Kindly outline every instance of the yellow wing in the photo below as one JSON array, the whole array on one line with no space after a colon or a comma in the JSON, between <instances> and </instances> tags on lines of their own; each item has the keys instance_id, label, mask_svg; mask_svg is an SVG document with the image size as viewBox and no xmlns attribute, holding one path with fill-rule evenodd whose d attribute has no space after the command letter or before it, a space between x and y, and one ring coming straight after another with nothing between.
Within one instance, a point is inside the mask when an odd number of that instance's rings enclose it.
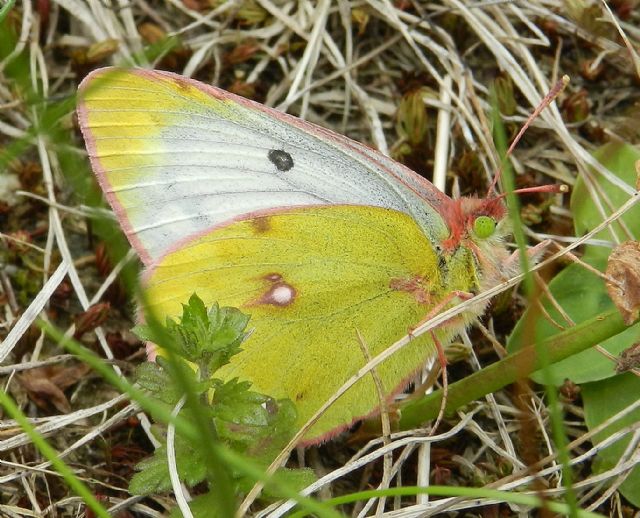
<instances>
[{"instance_id":1,"label":"yellow wing","mask_svg":"<svg viewBox=\"0 0 640 518\"><path fill-rule=\"evenodd\" d=\"M250 327L256 328L243 349L221 373L226 379L234 377L250 381L256 390L277 398L288 397L295 403L298 413L298 426L302 426L330 396L366 362L356 337L356 330L362 334L373 357L402 337L453 289L470 290L473 284L471 265L462 256L446 268L438 264L432 245L412 218L398 211L366 206L321 206L285 209L254 215L215 229L178 246L151 269L147 279L148 295L154 313L163 320L166 315L180 316L182 303L195 291L208 306L213 302L238 307L251 315ZM359 382L325 413L305 437L307 443L323 440L376 409L380 403L370 375ZM402 388L434 349L430 337L422 335L376 369L388 395ZM466 317L438 332L439 339L447 343L465 322Z\"/></svg>"}]
</instances>

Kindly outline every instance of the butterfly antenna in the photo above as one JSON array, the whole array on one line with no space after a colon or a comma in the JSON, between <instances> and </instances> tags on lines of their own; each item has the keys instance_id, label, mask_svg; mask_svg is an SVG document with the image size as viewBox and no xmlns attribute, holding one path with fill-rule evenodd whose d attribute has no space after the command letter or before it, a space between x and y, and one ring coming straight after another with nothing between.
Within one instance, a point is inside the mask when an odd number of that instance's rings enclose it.
<instances>
[{"instance_id":1,"label":"butterfly antenna","mask_svg":"<svg viewBox=\"0 0 640 518\"><path fill-rule=\"evenodd\" d=\"M569 191L569 187L564 184L550 184L546 185L536 186L517 189L511 192L514 194L541 193L566 193ZM503 193L491 199L501 199L506 197L508 193Z\"/></svg>"},{"instance_id":2,"label":"butterfly antenna","mask_svg":"<svg viewBox=\"0 0 640 518\"><path fill-rule=\"evenodd\" d=\"M506 153L506 157L510 157L515 147L534 120L538 117L541 112L553 102L569 83L569 76L565 75L559 79L534 110L513 140ZM489 197L495 192L495 188L502 172L501 166L493 179L486 196ZM562 190L556 191L552 189L548 190L542 190L537 187L533 187L537 190L530 192L567 192ZM519 190L515 192L523 192L523 190Z\"/></svg>"}]
</instances>

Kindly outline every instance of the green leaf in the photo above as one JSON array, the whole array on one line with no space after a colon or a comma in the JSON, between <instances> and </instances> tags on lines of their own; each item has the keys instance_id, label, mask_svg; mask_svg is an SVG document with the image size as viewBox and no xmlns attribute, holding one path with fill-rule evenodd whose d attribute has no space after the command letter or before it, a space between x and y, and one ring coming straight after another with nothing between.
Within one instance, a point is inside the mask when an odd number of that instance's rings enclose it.
<instances>
[{"instance_id":1,"label":"green leaf","mask_svg":"<svg viewBox=\"0 0 640 518\"><path fill-rule=\"evenodd\" d=\"M591 430L631 404L636 402L640 393L640 379L632 373L625 373L601 381L585 384L582 388L583 403L585 411L585 420L589 429ZM593 468L594 472L601 472L614 467L626 448L631 438L631 433L628 436L603 449L599 454ZM619 492L632 504L640 508L640 466L636 466L627 477L625 481L620 487ZM598 443L624 427L640 422L640 408L627 415L594 436L594 442Z\"/></svg>"},{"instance_id":2,"label":"green leaf","mask_svg":"<svg viewBox=\"0 0 640 518\"><path fill-rule=\"evenodd\" d=\"M629 195L620 188L606 180L602 175L594 173L597 191L601 193L602 203L605 214L600 211L589 192L584 175L579 176L573 189L570 205L574 220L574 225L576 236L582 236L597 226L610 214L628 200ZM602 146L593 153L594 157L617 176L621 180L634 189L637 175L635 165L636 161L640 160L640 149L622 142L612 142ZM614 234L621 243L631 238L638 239L640 235L640 206L636 205L619 220L606 229L598 233L594 238L615 242ZM602 252L602 247L587 245L585 249L585 258L589 258L592 253ZM631 232L631 236L623 228L620 222Z\"/></svg>"},{"instance_id":3,"label":"green leaf","mask_svg":"<svg viewBox=\"0 0 640 518\"><path fill-rule=\"evenodd\" d=\"M136 383L153 397L158 400L171 406L175 406L182 396L182 394L173 382L166 371L158 363L152 362L145 362L136 367L135 376Z\"/></svg>"},{"instance_id":4,"label":"green leaf","mask_svg":"<svg viewBox=\"0 0 640 518\"><path fill-rule=\"evenodd\" d=\"M156 334L153 330L152 327L144 324L140 324L133 327L132 332L141 340L145 342L155 342L158 338Z\"/></svg>"},{"instance_id":5,"label":"green leaf","mask_svg":"<svg viewBox=\"0 0 640 518\"><path fill-rule=\"evenodd\" d=\"M168 472L168 467L166 459L166 448L158 448L151 457L145 459L136 465L136 469L140 471L132 477L129 486L130 493L138 495L148 495L167 490L171 487Z\"/></svg>"},{"instance_id":6,"label":"green leaf","mask_svg":"<svg viewBox=\"0 0 640 518\"><path fill-rule=\"evenodd\" d=\"M246 382L239 382L236 378L218 386L215 390L211 405L216 428L220 438L236 445L236 449L244 450L254 458L258 460L263 459L267 466L288 442L293 435L296 412L295 407L290 400L276 400L249 390L250 384Z\"/></svg>"},{"instance_id":7,"label":"green leaf","mask_svg":"<svg viewBox=\"0 0 640 518\"><path fill-rule=\"evenodd\" d=\"M295 425L297 416L297 412L295 406L291 400L287 399L276 400L270 400L266 406L269 418L269 425L262 430L259 439L255 441L249 451L254 458L259 458L267 460L270 463L290 441L296 428Z\"/></svg>"},{"instance_id":8,"label":"green leaf","mask_svg":"<svg viewBox=\"0 0 640 518\"><path fill-rule=\"evenodd\" d=\"M135 469L139 471L132 478L128 490L133 494L146 495L168 491L171 487L167 458L166 444L156 450L153 455L137 464ZM177 462L178 473L180 480L189 486L193 486L204 480L207 474L206 465L200 450L193 448L176 434L175 439L175 451Z\"/></svg>"},{"instance_id":9,"label":"green leaf","mask_svg":"<svg viewBox=\"0 0 640 518\"><path fill-rule=\"evenodd\" d=\"M574 323L578 324L614 307L608 295L603 280L578 264L571 264L557 275L549 284L549 291L562 309ZM566 327L571 325L545 295L540 299L544 310L556 324L555 325L535 307L527 309L515 327L507 343L507 351L512 352L518 350L527 342L531 342L530 335L532 329L536 340L541 341L560 332L559 326ZM568 378L576 383L592 382L615 375L614 363L595 350L590 349L550 366L552 382L559 386ZM594 156L619 178L631 186L635 184L635 162L640 159L640 150L630 145L619 143L608 143L594 152ZM576 235L582 235L597 226L604 218L588 192L584 177L579 177L570 200ZM598 174L594 174L598 190L605 195L609 204L605 203L606 213L610 214L629 199L629 195ZM640 338L640 324L636 324L623 332L599 344L612 354L617 355ZM629 238L628 231L640 237L640 206L636 206L622 217L627 233L623 232L623 227L617 223L613 225L613 230L623 241ZM582 260L601 271L605 270L610 248L587 244ZM610 230L604 230L595 237L608 241L613 240ZM539 373L531 377L537 382L543 382Z\"/></svg>"},{"instance_id":10,"label":"green leaf","mask_svg":"<svg viewBox=\"0 0 640 518\"><path fill-rule=\"evenodd\" d=\"M549 284L549 290L556 300L573 322L580 323L614 308L613 304L608 295L602 279L577 264L572 264L559 273ZM567 378L576 383L581 383L599 380L615 375L615 363L605 357L593 347L549 366L550 378L554 384L561 385ZM537 310L529 308L518 322L507 342L507 351L512 352L520 349L523 343L532 343L531 337L525 335L529 325L528 318L535 318L534 332L536 341L541 341L558 333L561 330L546 317L540 314L534 316L532 312ZM637 324L599 344L613 355L617 355L640 338L640 324ZM548 315L558 324L566 328L571 326L545 295L541 301ZM606 258L594 256L591 264L602 271L606 265ZM542 383L542 378L539 372L531 376L537 383Z\"/></svg>"},{"instance_id":11,"label":"green leaf","mask_svg":"<svg viewBox=\"0 0 640 518\"><path fill-rule=\"evenodd\" d=\"M222 512L213 493L209 492L202 495L198 495L189 503L189 507L194 517L195 518L226 518ZM171 510L169 518L182 518L183 514L177 506Z\"/></svg>"},{"instance_id":12,"label":"green leaf","mask_svg":"<svg viewBox=\"0 0 640 518\"><path fill-rule=\"evenodd\" d=\"M204 421L210 429L212 440L220 441L234 450L245 453L265 469L292 437L296 418L295 406L288 400L277 400L253 391L249 382L233 379L225 382L215 377L215 370L226 363L232 355L239 352L249 318L235 308L221 308L216 304L208 310L200 299L194 294L183 308L183 314L179 322L167 319L165 329L156 326L139 326L136 331L141 338L160 344L171 351L157 357L157 363L143 364L137 371L137 383L156 400L173 408L183 395L177 380L193 377L191 386L199 397L186 405L179 417L188 422ZM140 463L130 485L130 491L137 494L149 494L170 490L170 482L166 457L166 446L161 446L152 457ZM177 435L176 440L176 456L180 481L189 486L202 482L208 474L203 460L201 444L188 445ZM246 478L234 472L235 491L244 486L252 487L256 477ZM286 476L306 486L311 479L309 472L290 473ZM166 435L165 428L155 435L161 438ZM204 516L211 516L212 509L203 504L209 514Z\"/></svg>"},{"instance_id":13,"label":"green leaf","mask_svg":"<svg viewBox=\"0 0 640 518\"><path fill-rule=\"evenodd\" d=\"M267 410L261 405L269 399L268 397L249 390L250 382L239 382L237 378L234 378L216 388L214 394L212 402L213 415L217 418L228 422L253 426L264 426L268 424Z\"/></svg>"},{"instance_id":14,"label":"green leaf","mask_svg":"<svg viewBox=\"0 0 640 518\"><path fill-rule=\"evenodd\" d=\"M245 329L250 318L235 308L225 307L221 308L215 303L208 312L203 302L195 293L190 298L188 304L183 304L183 314L178 322L168 317L165 325L166 331L171 339L167 344L167 337L162 335L159 330L144 325L136 327L135 331L141 339L153 342L165 347L170 347L176 354L197 365L203 372L203 377L207 378L224 364L229 363L229 359L240 351L240 345L246 336Z\"/></svg>"}]
</instances>

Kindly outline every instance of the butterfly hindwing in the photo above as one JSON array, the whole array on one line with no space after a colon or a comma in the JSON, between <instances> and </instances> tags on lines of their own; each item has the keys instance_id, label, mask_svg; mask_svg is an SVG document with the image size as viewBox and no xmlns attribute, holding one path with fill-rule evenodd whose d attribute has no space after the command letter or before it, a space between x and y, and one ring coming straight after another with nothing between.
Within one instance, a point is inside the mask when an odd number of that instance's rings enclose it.
<instances>
[{"instance_id":1,"label":"butterfly hindwing","mask_svg":"<svg viewBox=\"0 0 640 518\"><path fill-rule=\"evenodd\" d=\"M356 333L360 332L371 357L379 354L421 320L446 293L433 247L414 221L404 213L374 207L352 206L326 206L277 210L248 217L220 227L179 245L150 270L146 283L153 311L160 316L180 314L180 306L195 290L207 305L215 302L240 308L251 315L250 325L254 331L232 363L219 372L222 377L250 380L256 390L273 396L290 398L297 406L299 427L346 381L367 363ZM334 404L306 436L306 441L315 441L374 411L380 401L369 374ZM430 336L421 336L377 368L387 394L407 383L411 375L433 351ZM446 342L455 331L455 324L440 332Z\"/></svg>"}]
</instances>

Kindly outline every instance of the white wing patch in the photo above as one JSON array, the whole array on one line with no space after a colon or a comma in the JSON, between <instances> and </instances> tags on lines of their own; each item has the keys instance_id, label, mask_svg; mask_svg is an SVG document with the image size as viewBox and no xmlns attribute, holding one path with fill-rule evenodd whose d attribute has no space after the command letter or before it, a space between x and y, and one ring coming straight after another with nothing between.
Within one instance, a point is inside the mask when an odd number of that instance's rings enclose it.
<instances>
[{"instance_id":1,"label":"white wing patch","mask_svg":"<svg viewBox=\"0 0 640 518\"><path fill-rule=\"evenodd\" d=\"M293 206L332 204L372 205L398 210L410 214L431 238L441 238L449 234L436 208L442 198L435 188L406 168L370 149L329 131L214 88L170 73L108 69L92 73L83 83L79 116L94 169L109 200L145 262L155 261L182 240L247 214Z\"/></svg>"}]
</instances>

